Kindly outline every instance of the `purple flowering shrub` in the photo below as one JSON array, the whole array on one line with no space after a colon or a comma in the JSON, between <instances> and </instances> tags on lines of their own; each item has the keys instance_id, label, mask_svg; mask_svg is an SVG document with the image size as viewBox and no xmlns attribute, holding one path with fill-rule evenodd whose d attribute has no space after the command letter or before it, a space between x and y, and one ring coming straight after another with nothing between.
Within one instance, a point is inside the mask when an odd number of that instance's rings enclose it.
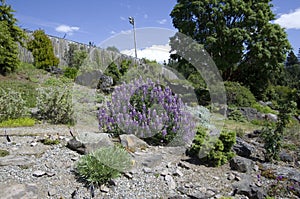
<instances>
[{"instance_id":1,"label":"purple flowering shrub","mask_svg":"<svg viewBox=\"0 0 300 199\"><path fill-rule=\"evenodd\" d=\"M141 138L147 139L151 138L155 143L168 144L172 142L179 142L190 143L195 135L195 125L194 118L185 109L186 107L178 96L172 92L170 88L162 86L159 82L154 83L151 79L144 80L140 78L129 83L125 83L115 88L111 102L107 102L106 107L100 108L98 115L99 125L104 131L112 133L116 136L123 133L134 134Z\"/></svg>"}]
</instances>

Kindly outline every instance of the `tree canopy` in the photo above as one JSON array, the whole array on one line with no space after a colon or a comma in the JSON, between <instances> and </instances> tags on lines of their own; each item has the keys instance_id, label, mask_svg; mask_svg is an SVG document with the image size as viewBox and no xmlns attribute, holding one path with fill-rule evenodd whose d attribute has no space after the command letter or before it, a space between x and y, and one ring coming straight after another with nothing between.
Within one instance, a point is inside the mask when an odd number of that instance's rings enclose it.
<instances>
[{"instance_id":1,"label":"tree canopy","mask_svg":"<svg viewBox=\"0 0 300 199\"><path fill-rule=\"evenodd\" d=\"M220 71L224 80L238 81L250 87L251 91L258 96L269 83L276 81L277 77L283 69L286 54L290 48L285 31L278 25L270 22L276 18L271 9L271 0L178 0L170 15L173 20L173 25L182 33L190 37L202 45L213 59ZM172 50L176 50L173 46L171 41L171 46Z\"/></svg>"},{"instance_id":2,"label":"tree canopy","mask_svg":"<svg viewBox=\"0 0 300 199\"><path fill-rule=\"evenodd\" d=\"M4 0L1 0L0 3L0 73L4 75L8 73L13 72L19 67L20 61L18 57L18 43L23 44L23 39L25 38L25 34L24 31L17 26L17 19L15 18L13 13L14 11L11 7L11 6L6 4Z\"/></svg>"},{"instance_id":3,"label":"tree canopy","mask_svg":"<svg viewBox=\"0 0 300 199\"><path fill-rule=\"evenodd\" d=\"M37 30L33 32L33 37L35 38L28 42L28 49L32 52L34 59L34 65L38 68L43 69L47 69L51 66L56 66L59 64L59 60L56 56L55 58L53 47L51 41L48 37L43 30Z\"/></svg>"}]
</instances>

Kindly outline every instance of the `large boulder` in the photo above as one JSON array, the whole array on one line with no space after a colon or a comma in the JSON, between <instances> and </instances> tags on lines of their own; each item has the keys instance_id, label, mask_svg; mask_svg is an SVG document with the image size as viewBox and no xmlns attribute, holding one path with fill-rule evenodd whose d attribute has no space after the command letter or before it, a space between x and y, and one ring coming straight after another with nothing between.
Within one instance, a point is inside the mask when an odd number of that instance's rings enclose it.
<instances>
[{"instance_id":1,"label":"large boulder","mask_svg":"<svg viewBox=\"0 0 300 199\"><path fill-rule=\"evenodd\" d=\"M249 144L242 139L238 137L236 139L236 143L233 147L233 149L236 153L238 155L242 157L249 158L252 156L255 150L255 147L253 145Z\"/></svg>"},{"instance_id":2,"label":"large boulder","mask_svg":"<svg viewBox=\"0 0 300 199\"><path fill-rule=\"evenodd\" d=\"M122 146L131 151L134 152L138 150L145 149L149 147L149 145L144 141L135 136L136 135L130 134L123 134L119 136Z\"/></svg>"},{"instance_id":3,"label":"large boulder","mask_svg":"<svg viewBox=\"0 0 300 199\"><path fill-rule=\"evenodd\" d=\"M101 90L103 93L108 94L113 92L113 78L109 76L107 76L103 74L102 74L99 79L98 86L97 84L97 89Z\"/></svg>"},{"instance_id":4,"label":"large boulder","mask_svg":"<svg viewBox=\"0 0 300 199\"><path fill-rule=\"evenodd\" d=\"M82 132L77 134L79 135L75 138L75 137L69 141L68 140L67 147L70 148L72 150L76 151L81 154L87 154L96 150L100 148L105 147L114 146L114 145L110 138L109 134L103 133L86 132Z\"/></svg>"},{"instance_id":5,"label":"large boulder","mask_svg":"<svg viewBox=\"0 0 300 199\"><path fill-rule=\"evenodd\" d=\"M250 173L251 171L254 167L253 161L249 159L244 158L239 156L236 156L230 160L230 166L232 170L234 170L245 173Z\"/></svg>"}]
</instances>

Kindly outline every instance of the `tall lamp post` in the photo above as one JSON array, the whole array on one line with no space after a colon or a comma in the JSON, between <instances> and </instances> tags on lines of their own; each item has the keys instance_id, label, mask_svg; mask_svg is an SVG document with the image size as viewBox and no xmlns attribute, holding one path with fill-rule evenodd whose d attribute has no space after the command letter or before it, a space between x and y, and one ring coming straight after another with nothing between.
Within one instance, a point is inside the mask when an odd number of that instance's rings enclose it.
<instances>
[{"instance_id":1,"label":"tall lamp post","mask_svg":"<svg viewBox=\"0 0 300 199\"><path fill-rule=\"evenodd\" d=\"M133 17L129 17L129 21L131 25L132 23L133 27L134 37L134 41L135 55L136 60L137 58L137 54L136 41L136 37L135 26L135 22Z\"/></svg>"}]
</instances>

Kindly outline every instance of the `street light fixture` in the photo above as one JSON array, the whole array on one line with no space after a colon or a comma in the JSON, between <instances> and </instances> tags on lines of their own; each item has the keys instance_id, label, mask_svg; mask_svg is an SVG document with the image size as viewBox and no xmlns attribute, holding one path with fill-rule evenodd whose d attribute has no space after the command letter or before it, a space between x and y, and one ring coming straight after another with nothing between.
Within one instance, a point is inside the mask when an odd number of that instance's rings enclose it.
<instances>
[{"instance_id":1,"label":"street light fixture","mask_svg":"<svg viewBox=\"0 0 300 199\"><path fill-rule=\"evenodd\" d=\"M133 27L134 37L134 41L135 55L136 60L137 58L137 54L136 41L136 37L135 26L135 22L133 17L129 17L129 21L131 25L132 23Z\"/></svg>"}]
</instances>

